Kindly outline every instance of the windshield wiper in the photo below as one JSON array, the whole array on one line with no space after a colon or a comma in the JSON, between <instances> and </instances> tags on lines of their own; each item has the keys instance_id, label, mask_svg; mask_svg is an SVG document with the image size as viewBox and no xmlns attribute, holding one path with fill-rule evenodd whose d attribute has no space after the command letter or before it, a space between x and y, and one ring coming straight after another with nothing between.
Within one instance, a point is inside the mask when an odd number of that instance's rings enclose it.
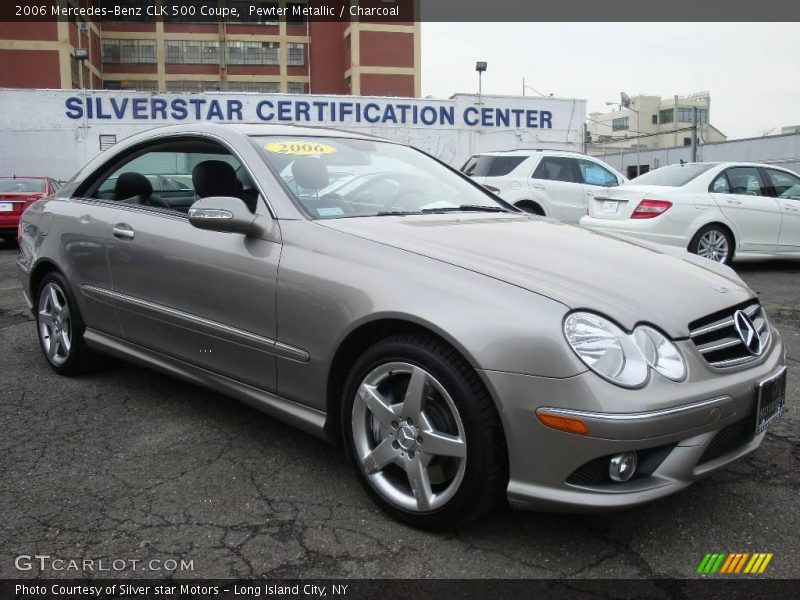
<instances>
[{"instance_id":1,"label":"windshield wiper","mask_svg":"<svg viewBox=\"0 0 800 600\"><path fill-rule=\"evenodd\" d=\"M416 215L423 214L419 211L382 211L374 214L377 216L399 216Z\"/></svg>"},{"instance_id":2,"label":"windshield wiper","mask_svg":"<svg viewBox=\"0 0 800 600\"><path fill-rule=\"evenodd\" d=\"M457 207L445 207L421 209L421 213L455 212L512 212L507 209L498 206L476 205L461 205Z\"/></svg>"}]
</instances>

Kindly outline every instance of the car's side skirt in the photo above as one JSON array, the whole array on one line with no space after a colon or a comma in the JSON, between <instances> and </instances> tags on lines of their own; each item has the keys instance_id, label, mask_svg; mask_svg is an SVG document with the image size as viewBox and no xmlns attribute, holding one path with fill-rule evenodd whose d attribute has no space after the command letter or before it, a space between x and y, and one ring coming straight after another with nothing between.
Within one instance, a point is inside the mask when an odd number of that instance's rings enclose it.
<instances>
[{"instance_id":1,"label":"car's side skirt","mask_svg":"<svg viewBox=\"0 0 800 600\"><path fill-rule=\"evenodd\" d=\"M89 346L95 350L152 368L233 397L261 411L320 438L327 439L324 429L326 413L276 395L218 374L95 330L85 329L84 339Z\"/></svg>"}]
</instances>

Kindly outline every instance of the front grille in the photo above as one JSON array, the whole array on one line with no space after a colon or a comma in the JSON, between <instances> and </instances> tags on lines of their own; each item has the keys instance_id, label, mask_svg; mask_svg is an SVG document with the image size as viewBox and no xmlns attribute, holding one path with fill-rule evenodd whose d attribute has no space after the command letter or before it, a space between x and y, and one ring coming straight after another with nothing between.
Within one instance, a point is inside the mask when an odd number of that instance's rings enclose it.
<instances>
[{"instance_id":1,"label":"front grille","mask_svg":"<svg viewBox=\"0 0 800 600\"><path fill-rule=\"evenodd\" d=\"M756 360L758 356L752 354L745 345L735 327L734 322L734 314L740 309L751 319L761 341L762 354L768 346L770 339L770 330L764 310L757 301L749 301L742 304L712 314L689 324L690 336L703 358L713 367L721 368L737 366Z\"/></svg>"},{"instance_id":2,"label":"front grille","mask_svg":"<svg viewBox=\"0 0 800 600\"><path fill-rule=\"evenodd\" d=\"M708 462L744 446L751 441L754 436L755 422L755 414L751 415L728 426L719 431L706 449L697 464L701 464Z\"/></svg>"}]
</instances>

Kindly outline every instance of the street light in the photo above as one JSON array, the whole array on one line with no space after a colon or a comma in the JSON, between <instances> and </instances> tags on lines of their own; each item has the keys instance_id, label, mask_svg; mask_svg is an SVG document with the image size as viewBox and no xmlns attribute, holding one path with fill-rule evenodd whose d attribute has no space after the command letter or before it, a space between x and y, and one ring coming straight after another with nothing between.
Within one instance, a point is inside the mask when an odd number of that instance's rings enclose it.
<instances>
[{"instance_id":1,"label":"street light","mask_svg":"<svg viewBox=\"0 0 800 600\"><path fill-rule=\"evenodd\" d=\"M487 70L487 61L477 61L475 69L478 73L479 82L478 89L478 93L479 101L481 96L482 88L481 90L482 82L482 73Z\"/></svg>"}]
</instances>

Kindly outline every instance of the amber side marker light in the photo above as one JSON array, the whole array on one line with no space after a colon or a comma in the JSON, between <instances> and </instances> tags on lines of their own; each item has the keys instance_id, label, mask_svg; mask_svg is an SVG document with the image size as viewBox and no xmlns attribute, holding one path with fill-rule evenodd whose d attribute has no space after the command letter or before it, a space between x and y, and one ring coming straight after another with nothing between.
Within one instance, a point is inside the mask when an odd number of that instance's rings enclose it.
<instances>
[{"instance_id":1,"label":"amber side marker light","mask_svg":"<svg viewBox=\"0 0 800 600\"><path fill-rule=\"evenodd\" d=\"M537 417L540 422L546 426L554 429L580 435L588 435L588 427L584 422L578 419L544 413L537 413Z\"/></svg>"}]
</instances>

